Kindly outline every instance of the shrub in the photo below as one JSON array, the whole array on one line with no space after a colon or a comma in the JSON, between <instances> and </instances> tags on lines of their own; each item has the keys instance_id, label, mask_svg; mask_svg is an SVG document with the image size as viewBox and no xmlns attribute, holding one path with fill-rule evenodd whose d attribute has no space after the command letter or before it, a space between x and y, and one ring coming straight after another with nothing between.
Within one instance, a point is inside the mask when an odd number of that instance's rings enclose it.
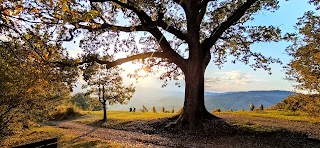
<instances>
[{"instance_id":1,"label":"shrub","mask_svg":"<svg viewBox=\"0 0 320 148\"><path fill-rule=\"evenodd\" d=\"M181 114L183 112L183 108L181 108L176 112L179 114Z\"/></svg>"},{"instance_id":2,"label":"shrub","mask_svg":"<svg viewBox=\"0 0 320 148\"><path fill-rule=\"evenodd\" d=\"M221 109L219 108L215 108L213 112L221 112Z\"/></svg>"},{"instance_id":3,"label":"shrub","mask_svg":"<svg viewBox=\"0 0 320 148\"><path fill-rule=\"evenodd\" d=\"M309 95L303 94L296 94L294 95L288 96L287 98L274 106L271 108L274 109L283 110L298 111L306 113L310 116L320 116L320 95L318 94Z\"/></svg>"},{"instance_id":4,"label":"shrub","mask_svg":"<svg viewBox=\"0 0 320 148\"><path fill-rule=\"evenodd\" d=\"M174 107L173 107L171 111L171 113L174 113L175 112Z\"/></svg>"},{"instance_id":5,"label":"shrub","mask_svg":"<svg viewBox=\"0 0 320 148\"><path fill-rule=\"evenodd\" d=\"M233 111L232 109L230 109L226 111L230 112L234 112Z\"/></svg>"},{"instance_id":6,"label":"shrub","mask_svg":"<svg viewBox=\"0 0 320 148\"><path fill-rule=\"evenodd\" d=\"M51 118L52 117L55 120L64 120L73 118L81 116L81 114L79 108L76 108L78 107L71 105L73 106L67 106L69 107L64 106L60 106L58 107L56 112L52 114Z\"/></svg>"}]
</instances>

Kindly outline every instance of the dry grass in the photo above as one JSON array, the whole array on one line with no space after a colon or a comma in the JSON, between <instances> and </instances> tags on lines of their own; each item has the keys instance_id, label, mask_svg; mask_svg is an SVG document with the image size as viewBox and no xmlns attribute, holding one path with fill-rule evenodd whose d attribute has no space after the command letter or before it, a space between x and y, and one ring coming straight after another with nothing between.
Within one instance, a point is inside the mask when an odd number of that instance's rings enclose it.
<instances>
[{"instance_id":1,"label":"dry grass","mask_svg":"<svg viewBox=\"0 0 320 148\"><path fill-rule=\"evenodd\" d=\"M218 115L221 114L228 114L239 115L243 115L251 117L258 117L271 118L284 120L293 121L297 121L310 122L315 123L320 122L320 117L311 117L304 113L298 112L287 111L279 110L266 110L262 111L256 110L254 111L243 111L225 112L215 112L214 114Z\"/></svg>"},{"instance_id":2,"label":"dry grass","mask_svg":"<svg viewBox=\"0 0 320 148\"><path fill-rule=\"evenodd\" d=\"M98 124L102 126L111 127L124 126L130 126L130 123L135 122L144 122L156 119L164 118L169 117L176 115L176 113L163 113L143 112L138 112L118 111L107 111L107 118L108 118L107 122L103 123L100 122L103 116L103 112L101 111L84 111L83 114L85 114L86 118L82 118L75 121L82 123L94 125Z\"/></svg>"},{"instance_id":3,"label":"dry grass","mask_svg":"<svg viewBox=\"0 0 320 148\"><path fill-rule=\"evenodd\" d=\"M43 126L39 127L34 127L28 130L21 131L20 133L16 133L16 134L5 139L0 143L0 147L8 147L17 146L30 143L39 141L52 138L58 138L58 146L63 148L65 147L82 148L86 147L84 148L91 147L89 148L102 147L123 147L123 145L115 142L102 140L97 138L81 137L79 138L76 134L68 132L63 129L57 127L49 126Z\"/></svg>"},{"instance_id":4,"label":"dry grass","mask_svg":"<svg viewBox=\"0 0 320 148\"><path fill-rule=\"evenodd\" d=\"M236 135L226 136L223 138L213 138L213 141L202 145L210 146L210 144L216 145L217 143L231 145L235 146L227 141L235 141L237 139L242 138L242 141L249 140L249 142L242 143L248 145L256 143L261 137L263 140L263 133L273 134L272 129L276 129L283 128L288 129L293 128L292 132L304 133L305 132L313 134L314 131L318 130L317 126L313 125L320 122L320 118L312 118L307 116L307 115L296 112L291 112L272 110L267 110L263 111L251 111L253 112L244 111L226 112L216 113L214 114L227 120L232 121L233 125L236 125L242 128L248 128L253 129L259 133L263 132L262 135ZM51 126L42 126L40 127L34 127L28 130L23 131L3 140L1 147L10 147L33 142L45 139L56 137L59 139L59 147L134 147L134 145L126 144L96 137L92 136L78 137L80 135L71 131L73 130L67 128ZM145 127L145 123L151 120L168 117L176 115L175 113L163 113L141 112L115 111L108 111L108 121L104 123L100 122L104 113L100 111L87 112L89 111L84 111L80 113L84 115L79 118L67 121L71 123L75 121L79 124L87 126L88 125L101 124L107 129L114 128L121 132L135 133L137 129L131 130L121 130L124 128L130 128L139 124L143 127ZM160 136L170 137L177 140L177 145L185 142L185 138L182 142L179 137L172 135L167 135L157 135ZM275 134L280 133L280 137L293 135L289 133L275 132ZM198 145L193 145L189 143L189 146L196 146ZM241 143L241 139L236 141ZM272 145L270 141L266 143ZM271 141L275 139L266 139ZM222 141L228 139L224 142Z\"/></svg>"}]
</instances>

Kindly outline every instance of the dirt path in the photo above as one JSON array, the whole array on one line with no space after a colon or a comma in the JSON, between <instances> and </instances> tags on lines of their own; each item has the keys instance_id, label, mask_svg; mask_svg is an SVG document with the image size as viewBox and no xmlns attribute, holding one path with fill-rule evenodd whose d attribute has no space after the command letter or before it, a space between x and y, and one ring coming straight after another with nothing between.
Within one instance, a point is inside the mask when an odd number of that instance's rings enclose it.
<instances>
[{"instance_id":1,"label":"dirt path","mask_svg":"<svg viewBox=\"0 0 320 148\"><path fill-rule=\"evenodd\" d=\"M111 129L99 127L96 127L80 123L72 121L56 121L48 123L51 126L55 126L68 131L75 135L78 135L78 138L83 137L88 137L99 138L104 140L118 142L125 145L137 147L172 147L174 146L172 142L171 142L169 138L165 138L158 135L156 135L146 134L138 131L138 132Z\"/></svg>"},{"instance_id":2,"label":"dirt path","mask_svg":"<svg viewBox=\"0 0 320 148\"><path fill-rule=\"evenodd\" d=\"M227 148L243 148L247 147L280 148L284 147L297 148L305 147L312 148L320 147L320 142L318 141L311 140L298 134L287 132L256 133L238 133L223 135L219 135L211 134L213 135L200 136L196 134L185 133L178 131L177 133L171 132L163 132L156 128L150 126L150 124L140 124L136 131L134 127L126 130L120 129L112 129L92 126L72 121L62 121L58 122L50 122L48 125L58 127L65 130L69 133L71 133L80 137L98 138L104 140L117 142L122 144L126 147L192 147ZM299 131L304 130L308 131L315 130L319 131L318 127L313 126L308 130L308 125L304 128L305 125L300 123L290 123L266 120L258 118L255 120L239 116L225 115L220 116L229 122L229 123L238 121L240 122L250 120L249 124L259 124L273 125L277 128L285 128L294 129L299 126ZM150 133L143 130L140 130L144 128L148 128L148 131L155 131ZM213 125L214 130L219 130L220 127L214 127ZM293 125L291 128L289 124ZM67 147L66 145L61 147Z\"/></svg>"}]
</instances>

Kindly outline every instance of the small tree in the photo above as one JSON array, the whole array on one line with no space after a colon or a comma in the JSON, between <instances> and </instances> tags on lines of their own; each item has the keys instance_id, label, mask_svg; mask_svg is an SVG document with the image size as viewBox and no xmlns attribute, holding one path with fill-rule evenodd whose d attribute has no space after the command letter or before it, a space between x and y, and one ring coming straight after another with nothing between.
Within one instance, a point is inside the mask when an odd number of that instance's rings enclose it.
<instances>
[{"instance_id":1,"label":"small tree","mask_svg":"<svg viewBox=\"0 0 320 148\"><path fill-rule=\"evenodd\" d=\"M77 106L78 107L83 110L89 110L90 108L90 104L89 100L90 102L89 96L88 96L84 93L76 93L78 94L74 94L71 99L72 100L70 100L72 104Z\"/></svg>"},{"instance_id":2,"label":"small tree","mask_svg":"<svg viewBox=\"0 0 320 148\"><path fill-rule=\"evenodd\" d=\"M122 104L126 104L130 99L133 95L135 91L135 89L132 85L132 84L128 86L123 86L123 80L119 73L122 70L116 67L109 69L104 68L99 65L99 64L94 63L92 64L86 66L88 66L84 72L84 78L87 82L86 86L90 86L91 88L88 93L95 93L98 97L99 102L102 104L103 111L104 113L103 117L103 121L107 121L107 115L106 111L107 107L107 102L111 105L118 103ZM103 57L106 58L108 57Z\"/></svg>"}]
</instances>

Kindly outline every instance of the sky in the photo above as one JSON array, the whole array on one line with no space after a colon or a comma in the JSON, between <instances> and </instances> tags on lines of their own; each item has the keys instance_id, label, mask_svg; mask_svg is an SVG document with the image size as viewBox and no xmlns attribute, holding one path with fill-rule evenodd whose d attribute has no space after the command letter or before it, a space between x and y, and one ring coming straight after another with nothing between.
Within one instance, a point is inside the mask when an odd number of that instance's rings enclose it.
<instances>
[{"instance_id":1,"label":"sky","mask_svg":"<svg viewBox=\"0 0 320 148\"><path fill-rule=\"evenodd\" d=\"M294 89L292 82L285 80L285 72L283 68L290 60L290 58L285 51L286 47L291 44L287 42L281 41L282 42L270 43L260 43L252 45L251 48L254 51L260 52L264 55L280 59L283 63L282 65L278 64L271 64L271 69L272 75L268 75L268 71L260 70L255 71L250 67L239 62L235 64L229 62L225 63L221 69L217 68L212 62L208 66L205 75L205 91L210 92L228 92L239 91L262 90L286 90L293 91ZM304 12L315 9L314 7L308 4L306 0L289 0L291 1L280 0L280 8L274 12L263 11L256 15L254 20L249 22L249 24L256 25L272 25L280 27L283 34L287 32L295 32L294 26L298 18L303 16ZM124 80L126 84L134 83L136 87L141 88L146 87L160 89L163 82L157 79L158 75L152 75L143 79L139 79L137 83L135 79L124 77ZM79 53L81 53L81 48L75 47L73 43L65 43L64 45L72 56L75 56ZM181 87L174 86L174 82L169 82L168 86L161 89L169 91L184 91L184 81L181 81ZM126 70L126 72L132 71L140 66L127 63L120 66ZM80 86L83 81L79 81L75 92L82 91Z\"/></svg>"}]
</instances>

